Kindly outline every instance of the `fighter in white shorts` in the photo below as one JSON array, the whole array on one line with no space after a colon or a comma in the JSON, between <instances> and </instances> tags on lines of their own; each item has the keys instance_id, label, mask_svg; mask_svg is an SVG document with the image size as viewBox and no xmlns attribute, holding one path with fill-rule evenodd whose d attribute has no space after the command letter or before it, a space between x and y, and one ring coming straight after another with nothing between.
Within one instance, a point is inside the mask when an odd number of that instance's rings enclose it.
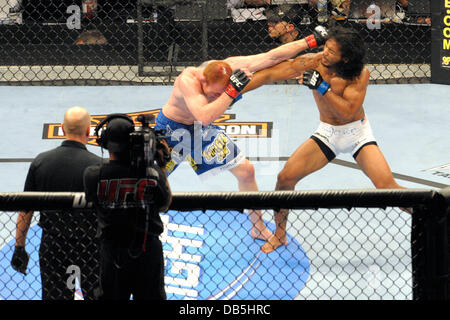
<instances>
[{"instance_id":1,"label":"fighter in white shorts","mask_svg":"<svg viewBox=\"0 0 450 320\"><path fill-rule=\"evenodd\" d=\"M277 177L276 190L293 190L298 182L308 175L324 167L340 153L351 153L361 169L370 179L376 188L404 188L397 184L387 162L376 143L364 110L363 106L370 77L369 70L364 66L365 46L361 37L354 30L337 26L329 31L329 38L325 44L323 51L315 54L305 54L267 69L255 73L252 79L242 92L252 90L264 84L287 79L298 78L300 83L311 89L320 115L320 125L315 133L294 151ZM288 210L282 209L275 213L276 229L275 233L262 247L262 251L268 253L282 245L286 244L286 230Z\"/></svg>"},{"instance_id":2,"label":"fighter in white shorts","mask_svg":"<svg viewBox=\"0 0 450 320\"><path fill-rule=\"evenodd\" d=\"M336 126L328 124L324 122L320 122L318 129L316 131L311 137L318 145L329 161L332 161L339 153L351 153L355 160L362 148L370 144L377 145L377 144L373 135L371 127L367 117L362 118L364 119L359 120L343 125Z\"/></svg>"}]
</instances>

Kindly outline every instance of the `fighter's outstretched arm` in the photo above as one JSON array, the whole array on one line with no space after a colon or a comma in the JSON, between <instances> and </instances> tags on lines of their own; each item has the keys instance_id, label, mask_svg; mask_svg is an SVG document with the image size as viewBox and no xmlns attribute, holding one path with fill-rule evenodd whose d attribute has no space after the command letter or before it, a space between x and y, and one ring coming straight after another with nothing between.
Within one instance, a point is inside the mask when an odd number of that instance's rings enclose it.
<instances>
[{"instance_id":1,"label":"fighter's outstretched arm","mask_svg":"<svg viewBox=\"0 0 450 320\"><path fill-rule=\"evenodd\" d=\"M315 48L324 44L328 36L328 30L322 26L318 26L311 35L308 36L303 39L298 40L285 44L266 52L254 55L230 57L224 60L229 64L233 70L242 69L247 69L251 72L255 72L278 64L292 57L309 48Z\"/></svg>"},{"instance_id":2,"label":"fighter's outstretched arm","mask_svg":"<svg viewBox=\"0 0 450 320\"><path fill-rule=\"evenodd\" d=\"M264 69L255 73L252 79L249 83L240 93L244 93L257 88L265 84L291 79L301 76L306 69L312 69L316 68L322 56L322 52L318 53L311 53L305 54L294 59L285 61L278 64L269 68Z\"/></svg>"}]
</instances>

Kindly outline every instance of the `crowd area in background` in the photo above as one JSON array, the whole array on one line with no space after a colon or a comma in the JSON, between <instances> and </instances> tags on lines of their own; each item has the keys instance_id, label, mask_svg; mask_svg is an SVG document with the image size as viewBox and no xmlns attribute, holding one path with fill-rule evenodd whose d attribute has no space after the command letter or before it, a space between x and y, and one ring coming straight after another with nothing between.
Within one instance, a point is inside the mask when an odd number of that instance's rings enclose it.
<instances>
[{"instance_id":1,"label":"crowd area in background","mask_svg":"<svg viewBox=\"0 0 450 320\"><path fill-rule=\"evenodd\" d=\"M286 0L217 0L205 2L215 13L213 18L220 18L229 19L235 22L243 22L249 20L266 20L268 14L277 9L293 12L300 24L310 24L316 21L323 22L329 19L341 20L346 19L364 19L375 15L385 22L430 24L429 4L425 1L410 0ZM75 5L79 7L84 19L93 19L96 15L101 18L106 16L126 19L135 14L137 1L133 0L122 1L114 0L110 1L96 0L65 0L61 1L49 0L36 1L24 0L0 0L0 24L23 23L24 19L56 21L67 18L68 8ZM144 7L148 7L149 18L155 19L153 10L163 14L167 12L173 17L187 12L186 20L192 18L199 9L199 4L203 1L179 1L175 0L163 1L143 0ZM186 12L183 8L190 8Z\"/></svg>"}]
</instances>

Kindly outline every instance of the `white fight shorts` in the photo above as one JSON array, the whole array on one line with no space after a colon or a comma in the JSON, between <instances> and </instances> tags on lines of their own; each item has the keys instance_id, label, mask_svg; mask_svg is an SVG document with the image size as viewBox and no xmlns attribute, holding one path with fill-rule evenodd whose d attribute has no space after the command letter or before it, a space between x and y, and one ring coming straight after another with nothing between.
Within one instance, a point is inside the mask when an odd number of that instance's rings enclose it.
<instances>
[{"instance_id":1,"label":"white fight shorts","mask_svg":"<svg viewBox=\"0 0 450 320\"><path fill-rule=\"evenodd\" d=\"M355 160L359 152L364 146L372 144L377 145L368 119L365 117L363 119L339 126L331 125L320 121L319 127L311 137L318 145L329 161L333 160L339 153L351 153Z\"/></svg>"}]
</instances>

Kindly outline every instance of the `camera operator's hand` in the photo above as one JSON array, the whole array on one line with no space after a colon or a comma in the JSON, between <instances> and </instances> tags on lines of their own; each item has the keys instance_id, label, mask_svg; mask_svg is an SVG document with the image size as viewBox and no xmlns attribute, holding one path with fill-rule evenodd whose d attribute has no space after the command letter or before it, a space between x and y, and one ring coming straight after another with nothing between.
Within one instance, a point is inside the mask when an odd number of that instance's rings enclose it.
<instances>
[{"instance_id":1,"label":"camera operator's hand","mask_svg":"<svg viewBox=\"0 0 450 320\"><path fill-rule=\"evenodd\" d=\"M170 162L171 158L171 150L167 143L168 142L164 139L163 139L158 142L157 151L156 161L158 166L162 169L165 169L167 163Z\"/></svg>"},{"instance_id":2,"label":"camera operator's hand","mask_svg":"<svg viewBox=\"0 0 450 320\"><path fill-rule=\"evenodd\" d=\"M165 168L153 165L147 168L147 176L149 176L157 181L157 183L148 185L148 189L146 189L146 193L147 191L150 199L151 198L154 205L157 206L159 212L166 212L171 204L172 199L172 195L171 190L169 185Z\"/></svg>"}]
</instances>

